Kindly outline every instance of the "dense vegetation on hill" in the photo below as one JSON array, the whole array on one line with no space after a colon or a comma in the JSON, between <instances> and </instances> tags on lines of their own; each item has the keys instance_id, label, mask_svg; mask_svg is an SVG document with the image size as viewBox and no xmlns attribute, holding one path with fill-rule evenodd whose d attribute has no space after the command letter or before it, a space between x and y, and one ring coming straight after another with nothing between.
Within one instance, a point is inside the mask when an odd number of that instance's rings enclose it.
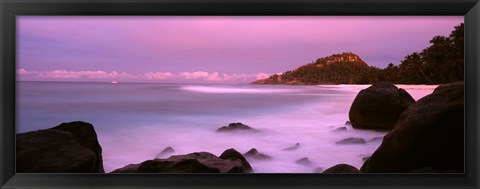
<instances>
[{"instance_id":1,"label":"dense vegetation on hill","mask_svg":"<svg viewBox=\"0 0 480 189\"><path fill-rule=\"evenodd\" d=\"M280 84L303 85L328 84L366 84L384 81L401 84L434 84L445 83L464 80L464 24L457 25L449 36L436 36L430 41L431 45L420 52L415 52L406 56L399 65L389 64L384 70L373 66L369 66L359 57L351 52L333 55L319 59L314 62L307 64L282 74L275 74L266 79L255 81L254 84Z\"/></svg>"},{"instance_id":2,"label":"dense vegetation on hill","mask_svg":"<svg viewBox=\"0 0 480 189\"><path fill-rule=\"evenodd\" d=\"M299 85L330 84L346 83L351 84L356 83L360 83L364 84L374 82L370 76L375 75L376 69L367 65L360 57L350 52L346 53L336 54L327 57L321 58L314 62L304 65L293 70L285 72L280 75L274 74L269 78L262 80L256 81L255 84L286 84Z\"/></svg>"}]
</instances>

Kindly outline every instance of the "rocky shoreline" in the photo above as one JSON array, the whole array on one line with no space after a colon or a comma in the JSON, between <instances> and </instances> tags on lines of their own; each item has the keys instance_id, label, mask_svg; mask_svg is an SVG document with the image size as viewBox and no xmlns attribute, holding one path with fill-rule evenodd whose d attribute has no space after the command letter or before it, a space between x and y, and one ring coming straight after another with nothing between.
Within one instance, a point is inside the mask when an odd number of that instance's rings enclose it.
<instances>
[{"instance_id":1,"label":"rocky shoreline","mask_svg":"<svg viewBox=\"0 0 480 189\"><path fill-rule=\"evenodd\" d=\"M380 130L389 132L382 138L367 139L353 137L340 140L335 143L342 145L360 145L373 141L382 140L381 144L375 152L361 157L365 162L359 169L347 164L340 164L324 169L320 167L312 168L312 172L321 173L365 173L454 172L464 172L464 82L458 82L438 86L433 93L416 101L404 90L389 83L377 83L358 93L349 111L349 120L345 124L357 129ZM102 149L100 145L93 124L77 121L68 123L63 123L53 128L16 134L16 164L18 173L104 173L102 155ZM112 173L253 173L254 169L248 161L268 161L276 157L261 152L258 148L253 148L243 154L234 149L226 149L221 155L217 156L209 152L196 152L180 155L173 155L176 150L168 146L153 159L115 169ZM241 123L231 123L227 126L221 127L214 132L220 133L259 132L255 128ZM289 153L303 147L299 142L290 146L286 146L283 150ZM309 157L302 157L295 163L306 166L312 166ZM347 132L346 126L332 130L332 132Z\"/></svg>"}]
</instances>

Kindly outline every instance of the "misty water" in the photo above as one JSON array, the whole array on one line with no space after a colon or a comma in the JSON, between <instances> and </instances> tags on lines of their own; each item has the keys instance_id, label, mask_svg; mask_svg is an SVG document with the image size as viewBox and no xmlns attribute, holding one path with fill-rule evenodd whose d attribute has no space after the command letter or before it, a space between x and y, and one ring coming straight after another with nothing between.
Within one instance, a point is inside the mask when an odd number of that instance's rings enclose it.
<instances>
[{"instance_id":1,"label":"misty water","mask_svg":"<svg viewBox=\"0 0 480 189\"><path fill-rule=\"evenodd\" d=\"M363 163L362 158L373 153L382 141L372 139L385 136L386 132L382 132L354 129L345 123L348 119L348 111L357 93L370 85L277 86L239 84L229 85L207 84L110 83L66 82L30 82L22 81L17 84L17 133L50 128L63 122L82 121L92 123L97 133L99 142L103 149L103 159L105 171L109 172L126 165L156 158L163 149L170 146L175 150L174 155L203 151L210 152L218 156L226 149L234 148L242 154L255 147L259 152L272 156L271 160L262 160L248 159L256 173L312 173L318 167L324 169L340 163L346 163L360 168ZM218 133L214 130L233 122L241 122L260 131L253 133ZM436 86L419 85L413 86L400 86L407 90L416 100L431 93ZM367 144L335 144L336 142L349 137L365 138ZM306 156L312 163L308 166L295 163L295 161ZM282 150L297 143L300 143L300 148L292 151ZM347 131L333 131L340 127L347 127Z\"/></svg>"}]
</instances>

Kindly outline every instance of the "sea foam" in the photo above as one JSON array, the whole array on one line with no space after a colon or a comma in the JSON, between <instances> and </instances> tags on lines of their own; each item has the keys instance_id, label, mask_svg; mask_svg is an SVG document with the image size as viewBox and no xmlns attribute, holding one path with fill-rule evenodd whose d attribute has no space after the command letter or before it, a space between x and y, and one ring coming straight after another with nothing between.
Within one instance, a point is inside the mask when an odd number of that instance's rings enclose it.
<instances>
[{"instance_id":1,"label":"sea foam","mask_svg":"<svg viewBox=\"0 0 480 189\"><path fill-rule=\"evenodd\" d=\"M210 93L277 93L294 92L299 90L289 89L284 89L264 88L247 88L241 87L237 88L233 87L220 87L214 86L216 87L208 86L185 86L181 88L184 90L199 92Z\"/></svg>"}]
</instances>

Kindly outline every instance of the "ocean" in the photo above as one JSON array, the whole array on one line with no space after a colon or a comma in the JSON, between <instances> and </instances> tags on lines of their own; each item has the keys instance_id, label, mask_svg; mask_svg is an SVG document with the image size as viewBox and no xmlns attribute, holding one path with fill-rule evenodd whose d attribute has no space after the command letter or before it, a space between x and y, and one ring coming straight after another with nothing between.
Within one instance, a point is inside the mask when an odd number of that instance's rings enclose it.
<instances>
[{"instance_id":1,"label":"ocean","mask_svg":"<svg viewBox=\"0 0 480 189\"><path fill-rule=\"evenodd\" d=\"M373 139L384 136L386 132L353 129L344 123L348 120L348 111L357 93L370 85L334 85L300 86L233 84L173 84L151 83L116 83L18 81L17 85L16 132L20 133L53 127L63 122L84 121L94 125L103 152L104 170L109 172L133 163L138 163L155 158L164 149L170 146L175 150L174 155L205 151L210 152L218 156L227 149L233 148L243 154L254 147L261 153L271 156L271 160L262 160L248 159L256 173L313 173L317 168L324 169L343 162L360 168L363 163L362 158L371 155L382 141ZM240 122L259 130L254 133L216 133L216 129L234 122ZM410 93L416 100L431 93L436 86L430 85L399 85ZM365 138L367 144L336 144L336 142L349 137ZM311 161L310 165L299 164L294 161L306 157ZM295 144L300 143L300 148L292 151L282 150ZM338 127L346 127L348 131L334 132Z\"/></svg>"}]
</instances>

